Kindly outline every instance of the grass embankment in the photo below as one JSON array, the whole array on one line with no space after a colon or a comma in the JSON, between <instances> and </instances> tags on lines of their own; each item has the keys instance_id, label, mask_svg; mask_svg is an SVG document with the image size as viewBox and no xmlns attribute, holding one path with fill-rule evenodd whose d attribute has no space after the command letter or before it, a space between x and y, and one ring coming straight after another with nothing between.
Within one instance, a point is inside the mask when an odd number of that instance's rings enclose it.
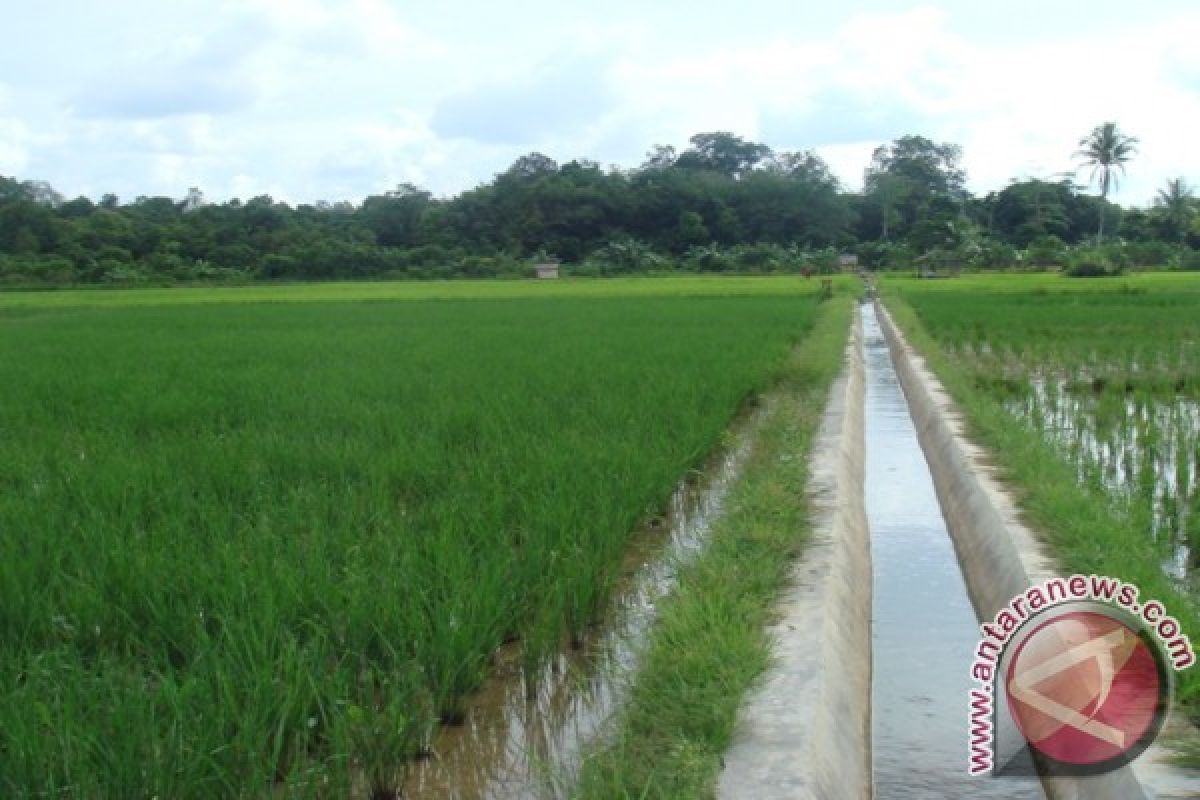
<instances>
[{"instance_id":1,"label":"grass embankment","mask_svg":"<svg viewBox=\"0 0 1200 800\"><path fill-rule=\"evenodd\" d=\"M532 661L591 624L617 574L632 529L661 508L679 479L713 449L744 400L774 383L793 346L814 320L816 282L791 281L787 295L655 297L648 281L635 297L277 304L166 305L54 309L55 292L32 295L50 306L0 312L0 687L0 795L7 797L168 797L349 796L365 784L385 792L441 719L452 719L487 672L498 645L516 636ZM661 294L687 293L669 279L657 285Z\"/></svg>"},{"instance_id":2,"label":"grass embankment","mask_svg":"<svg viewBox=\"0 0 1200 800\"><path fill-rule=\"evenodd\" d=\"M693 798L711 795L721 768L721 756L729 747L742 697L769 664L770 648L766 627L772 605L807 537L806 490L809 451L828 398L828 389L840 368L852 310L848 297L840 295L828 305L812 331L793 353L742 477L732 491L727 512L715 526L709 546L699 560L684 568L673 596L665 604L611 741L586 761L577 793L582 798Z\"/></svg>"},{"instance_id":3,"label":"grass embankment","mask_svg":"<svg viewBox=\"0 0 1200 800\"><path fill-rule=\"evenodd\" d=\"M1194 402L1200 394L1196 357L1200 326L1200 275L1140 275L1100 280L1073 280L1057 276L1010 276L922 282L888 277L882 280L885 303L914 346L921 351L966 415L971 433L992 452L1033 527L1043 535L1066 571L1113 575L1141 587L1143 598L1160 598L1195 642L1200 645L1200 602L1188 583L1167 577L1163 566L1180 543L1165 523L1160 536L1153 535L1168 475L1182 477L1176 484L1182 505L1195 502L1196 463L1189 431L1175 432L1185 445L1165 448L1157 426L1186 417L1155 412ZM1193 717L1200 713L1200 669L1194 667L1180 674L1178 700ZM1112 438L1096 437L1096 418L1117 408L1120 416L1103 424L1120 428ZM1037 412L1023 425L1013 408L1041 408L1049 402L1052 413ZM1063 444L1074 430L1084 431L1072 447ZM1073 399L1070 405L1054 399L1062 393Z\"/></svg>"}]
</instances>

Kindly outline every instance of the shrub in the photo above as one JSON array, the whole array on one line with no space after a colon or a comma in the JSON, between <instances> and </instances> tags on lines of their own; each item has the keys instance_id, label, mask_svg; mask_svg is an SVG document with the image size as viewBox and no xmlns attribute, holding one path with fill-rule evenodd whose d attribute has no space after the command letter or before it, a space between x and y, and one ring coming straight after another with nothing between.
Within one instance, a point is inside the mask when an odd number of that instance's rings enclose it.
<instances>
[{"instance_id":1,"label":"shrub","mask_svg":"<svg viewBox=\"0 0 1200 800\"><path fill-rule=\"evenodd\" d=\"M832 274L839 270L838 259L838 254L833 248L825 248L820 250L816 250L806 254L805 259L806 264L810 265L815 269L817 273L825 275Z\"/></svg>"},{"instance_id":2,"label":"shrub","mask_svg":"<svg viewBox=\"0 0 1200 800\"><path fill-rule=\"evenodd\" d=\"M661 269L667 265L667 261L653 251L649 245L632 237L615 238L591 253L587 260L592 269L596 270L597 274L628 273Z\"/></svg>"},{"instance_id":3,"label":"shrub","mask_svg":"<svg viewBox=\"0 0 1200 800\"><path fill-rule=\"evenodd\" d=\"M687 269L705 272L718 272L735 271L737 264L717 245L702 246L690 248L685 255L684 264Z\"/></svg>"},{"instance_id":4,"label":"shrub","mask_svg":"<svg viewBox=\"0 0 1200 800\"><path fill-rule=\"evenodd\" d=\"M1073 265L1067 269L1065 274L1071 277L1104 277L1112 274L1109 268L1100 263L1093 261L1082 261Z\"/></svg>"},{"instance_id":5,"label":"shrub","mask_svg":"<svg viewBox=\"0 0 1200 800\"><path fill-rule=\"evenodd\" d=\"M135 265L117 262L113 260L106 259L99 262L104 269L102 280L107 283L127 285L144 283L148 280L149 276L144 270Z\"/></svg>"},{"instance_id":6,"label":"shrub","mask_svg":"<svg viewBox=\"0 0 1200 800\"><path fill-rule=\"evenodd\" d=\"M1124 272L1124 264L1119 261L1123 256L1118 249L1110 247L1095 247L1093 248L1081 248L1070 254L1066 274L1072 277L1100 277L1120 274Z\"/></svg>"},{"instance_id":7,"label":"shrub","mask_svg":"<svg viewBox=\"0 0 1200 800\"><path fill-rule=\"evenodd\" d=\"M0 254L0 274L7 283L18 285L23 283L52 284L73 282L78 276L74 264L67 258L55 255L8 255Z\"/></svg>"},{"instance_id":8,"label":"shrub","mask_svg":"<svg viewBox=\"0 0 1200 800\"><path fill-rule=\"evenodd\" d=\"M770 244L761 243L750 245L742 245L732 249L731 254L738 268L744 271L768 271L778 268L786 258L781 252L782 248Z\"/></svg>"},{"instance_id":9,"label":"shrub","mask_svg":"<svg viewBox=\"0 0 1200 800\"><path fill-rule=\"evenodd\" d=\"M525 264L509 256L503 255L495 256L464 256L455 263L455 271L458 275L477 278L496 277L503 275L533 275L532 265Z\"/></svg>"},{"instance_id":10,"label":"shrub","mask_svg":"<svg viewBox=\"0 0 1200 800\"><path fill-rule=\"evenodd\" d=\"M1024 259L1025 263L1032 267L1062 266L1066 264L1067 250L1062 240L1052 235L1044 235L1032 241L1026 251Z\"/></svg>"},{"instance_id":11,"label":"shrub","mask_svg":"<svg viewBox=\"0 0 1200 800\"><path fill-rule=\"evenodd\" d=\"M1015 267L1020 263L1020 258L1016 249L1002 241L986 240L978 245L978 251L973 258L968 258L967 262L975 266L992 269L1001 269Z\"/></svg>"},{"instance_id":12,"label":"shrub","mask_svg":"<svg viewBox=\"0 0 1200 800\"><path fill-rule=\"evenodd\" d=\"M1104 260L1110 267L1117 271L1122 271L1134 265L1124 242L1116 241L1101 245L1098 249Z\"/></svg>"},{"instance_id":13,"label":"shrub","mask_svg":"<svg viewBox=\"0 0 1200 800\"><path fill-rule=\"evenodd\" d=\"M1131 266L1148 267L1162 267L1171 263L1176 257L1177 249L1168 243L1160 241L1147 241L1143 242L1129 242L1124 245L1124 253Z\"/></svg>"},{"instance_id":14,"label":"shrub","mask_svg":"<svg viewBox=\"0 0 1200 800\"><path fill-rule=\"evenodd\" d=\"M906 245L889 242L868 242L858 245L857 252L861 266L871 269L902 269L911 267L913 260L913 253Z\"/></svg>"}]
</instances>

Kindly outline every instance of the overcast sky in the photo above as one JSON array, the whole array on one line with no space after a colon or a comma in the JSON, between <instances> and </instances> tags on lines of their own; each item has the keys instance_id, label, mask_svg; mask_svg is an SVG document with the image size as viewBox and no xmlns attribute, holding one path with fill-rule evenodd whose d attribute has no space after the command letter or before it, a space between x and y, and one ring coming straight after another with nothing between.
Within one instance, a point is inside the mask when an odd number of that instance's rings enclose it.
<instances>
[{"instance_id":1,"label":"overcast sky","mask_svg":"<svg viewBox=\"0 0 1200 800\"><path fill-rule=\"evenodd\" d=\"M579 157L632 168L656 142L681 147L698 131L728 130L780 150L815 148L849 187L857 189L874 146L910 132L961 144L971 189L980 193L1003 187L1012 177L1047 177L1070 168L1078 140L1098 123L1110 119L1142 142L1116 200L1144 206L1167 179L1178 175L1200 184L1200 7L1192 0L1058 2L1046 0L920 4L882 0L845 4L776 0L606 0L602 3L327 0L58 0L0 0L0 174L48 181L65 194L183 195L196 185L212 200L268 194L293 203L363 198L407 180L448 196L487 180L522 154L537 150L561 161Z\"/></svg>"}]
</instances>

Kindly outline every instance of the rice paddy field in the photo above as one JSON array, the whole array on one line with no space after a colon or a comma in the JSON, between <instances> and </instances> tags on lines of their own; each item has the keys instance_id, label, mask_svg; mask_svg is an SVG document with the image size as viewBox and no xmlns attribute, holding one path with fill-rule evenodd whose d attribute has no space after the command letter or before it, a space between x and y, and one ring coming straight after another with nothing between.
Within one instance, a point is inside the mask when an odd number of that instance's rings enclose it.
<instances>
[{"instance_id":1,"label":"rice paddy field","mask_svg":"<svg viewBox=\"0 0 1200 800\"><path fill-rule=\"evenodd\" d=\"M925 281L892 277L883 282L885 293L918 337L927 337L933 361L989 445L1000 452L1042 526L1060 546L1068 568L1103 571L1143 583L1148 594L1165 593L1184 617L1195 622L1200 586L1200 274L1158 273L1099 279L1076 279L1055 275L1012 275ZM1055 463L1064 463L1081 494L1069 500L1053 488ZM1020 431L1033 432L1042 444L1023 442ZM1185 694L1196 699L1195 680L1188 680Z\"/></svg>"},{"instance_id":2,"label":"rice paddy field","mask_svg":"<svg viewBox=\"0 0 1200 800\"><path fill-rule=\"evenodd\" d=\"M633 531L662 509L674 486L716 449L733 417L777 377L789 352L823 312L813 283L793 279L684 279L555 284L349 285L233 289L0 294L0 795L7 797L142 797L381 796L395 788L406 761L420 755L437 725L456 722L470 693L486 679L497 647L516 640L531 664L583 635L599 615Z\"/></svg>"}]
</instances>

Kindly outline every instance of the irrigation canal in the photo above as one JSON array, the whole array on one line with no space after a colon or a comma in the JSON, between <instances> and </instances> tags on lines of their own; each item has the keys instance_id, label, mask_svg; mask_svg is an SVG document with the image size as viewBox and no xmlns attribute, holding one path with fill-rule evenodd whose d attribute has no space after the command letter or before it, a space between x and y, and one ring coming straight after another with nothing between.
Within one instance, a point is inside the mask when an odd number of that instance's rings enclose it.
<instances>
[{"instance_id":1,"label":"irrigation canal","mask_svg":"<svg viewBox=\"0 0 1200 800\"><path fill-rule=\"evenodd\" d=\"M969 666L980 633L913 421L872 303L862 305L865 383L865 504L870 533L873 586L872 641L872 773L876 798L1043 798L1036 778L993 780L970 779L964 767L966 747L965 702L970 687Z\"/></svg>"},{"instance_id":2,"label":"irrigation canal","mask_svg":"<svg viewBox=\"0 0 1200 800\"><path fill-rule=\"evenodd\" d=\"M1160 794L1128 773L1083 784L1055 779L1045 789L1036 777L973 780L966 775L968 670L980 635L972 598L1000 591L1007 602L1011 582L1042 571L1003 530L1011 515L984 503L995 520L981 522L951 502L944 514L935 487L944 488L947 471L959 471L954 497L978 491L979 462L947 467L940 445L953 438L937 400L930 397L901 343L893 342L874 303L863 304L846 349L846 367L833 388L812 457L809 492L812 535L779 604L774 665L742 704L735 739L725 758L716 794L728 800L947 798L1088 800L1145 797L1197 797L1197 781L1152 758L1138 773L1168 791ZM403 788L403 797L530 798L568 797L584 751L603 742L605 725L620 707L661 601L673 589L677 565L701 550L749 451L750 439L766 411L760 410L736 428L735 443L697 480L682 482L673 499L664 537L651 537L633 548L607 624L581 651L562 653L534 682L522 673L516 650L499 662L496 676L471 704L464 725L444 728L434 741L432 757L413 764ZM1009 549L970 553L961 563L955 547L964 524L986 528Z\"/></svg>"}]
</instances>

